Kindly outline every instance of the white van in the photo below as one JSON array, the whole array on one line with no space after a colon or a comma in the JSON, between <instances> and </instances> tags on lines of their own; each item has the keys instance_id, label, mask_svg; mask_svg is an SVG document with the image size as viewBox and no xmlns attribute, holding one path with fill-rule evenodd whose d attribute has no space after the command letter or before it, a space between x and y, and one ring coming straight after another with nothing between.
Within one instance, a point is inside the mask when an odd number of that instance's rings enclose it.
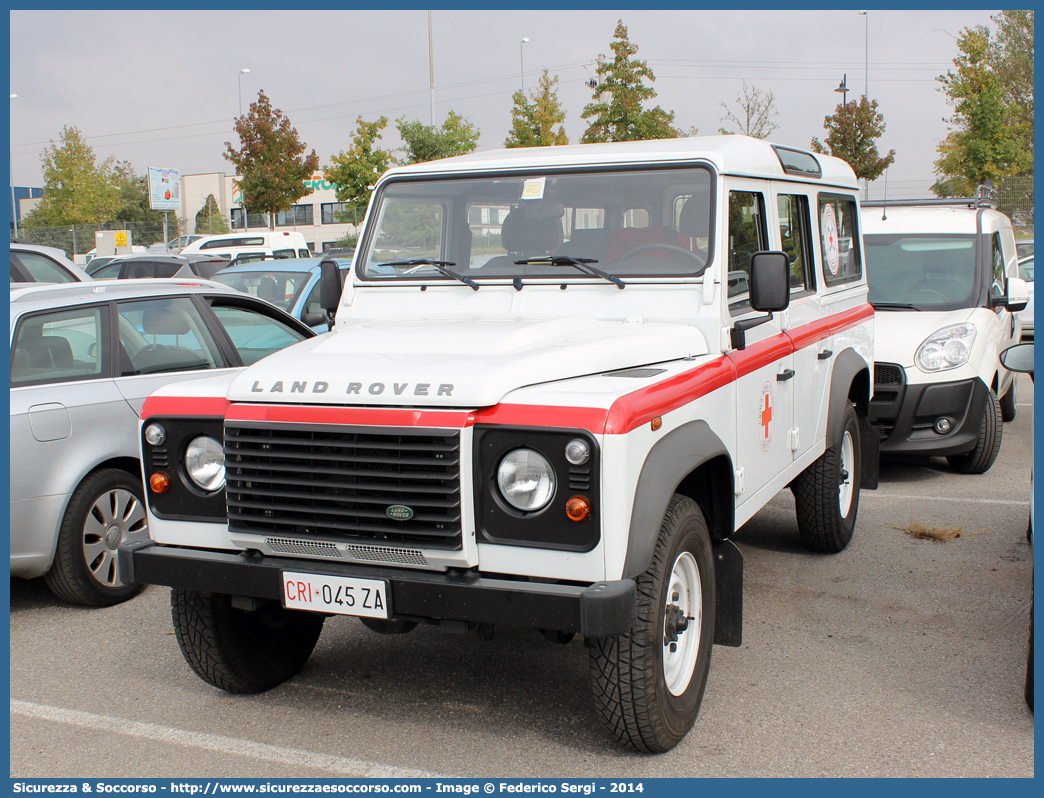
<instances>
[{"instance_id":1,"label":"white van","mask_svg":"<svg viewBox=\"0 0 1044 798\"><path fill-rule=\"evenodd\" d=\"M289 231L248 230L235 233L205 236L191 243L181 250L181 254L202 253L231 259L245 255L270 256L294 258L313 256L302 233Z\"/></svg>"}]
</instances>

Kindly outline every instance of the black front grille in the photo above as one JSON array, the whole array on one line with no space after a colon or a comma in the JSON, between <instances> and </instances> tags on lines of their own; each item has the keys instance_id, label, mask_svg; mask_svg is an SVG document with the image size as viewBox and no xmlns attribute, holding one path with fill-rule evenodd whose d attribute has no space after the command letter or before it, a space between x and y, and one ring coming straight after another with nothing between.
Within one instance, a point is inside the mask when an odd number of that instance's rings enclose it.
<instances>
[{"instance_id":1,"label":"black front grille","mask_svg":"<svg viewBox=\"0 0 1044 798\"><path fill-rule=\"evenodd\" d=\"M229 529L234 532L372 543L395 543L451 549L461 548L459 432L442 430L427 432L409 428L355 427L296 424L286 425L229 421L224 429ZM407 520L403 509L388 515L389 507L407 507L412 514Z\"/></svg>"},{"instance_id":2,"label":"black front grille","mask_svg":"<svg viewBox=\"0 0 1044 798\"><path fill-rule=\"evenodd\" d=\"M875 363L874 370L874 376L875 386L882 385L900 385L904 382L903 377L904 373L902 367L896 364L884 363Z\"/></svg>"}]
</instances>

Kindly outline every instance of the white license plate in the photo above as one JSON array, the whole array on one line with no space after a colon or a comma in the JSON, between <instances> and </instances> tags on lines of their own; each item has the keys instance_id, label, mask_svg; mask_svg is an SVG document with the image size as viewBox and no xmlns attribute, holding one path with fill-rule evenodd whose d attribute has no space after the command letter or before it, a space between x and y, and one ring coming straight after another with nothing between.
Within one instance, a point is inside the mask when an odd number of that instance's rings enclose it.
<instances>
[{"instance_id":1,"label":"white license plate","mask_svg":"<svg viewBox=\"0 0 1044 798\"><path fill-rule=\"evenodd\" d=\"M282 572L284 606L288 608L372 618L388 619L387 583L383 581L291 572Z\"/></svg>"}]
</instances>

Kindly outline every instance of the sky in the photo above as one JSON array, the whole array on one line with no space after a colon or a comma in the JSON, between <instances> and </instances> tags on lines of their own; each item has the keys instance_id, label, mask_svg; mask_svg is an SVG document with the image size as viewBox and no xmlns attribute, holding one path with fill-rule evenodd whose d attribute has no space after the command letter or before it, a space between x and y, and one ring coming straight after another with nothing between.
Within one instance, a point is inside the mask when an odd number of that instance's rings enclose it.
<instances>
[{"instance_id":1,"label":"sky","mask_svg":"<svg viewBox=\"0 0 1044 798\"><path fill-rule=\"evenodd\" d=\"M223 155L227 140L239 145L232 127L241 97L244 111L261 90L288 116L302 139L326 166L333 155L350 147L357 119L390 118L380 146L390 150L401 144L393 124L401 116L431 123L428 12L424 10L11 11L11 149L13 181L18 186L42 186L41 154L66 126L78 127L100 161L110 156L131 162L140 175L150 166L172 167L184 174L235 171ZM619 19L656 76L654 103L675 112L675 127L713 136L723 124L723 102L736 112L744 84L774 94L778 128L769 138L778 143L807 149L813 136L824 139L823 121L842 99L834 90L846 75L850 101L867 92L883 114L887 130L878 142L880 152L897 151L888 181L932 180L937 145L947 134L951 109L935 78L953 67L957 37L964 27L989 23L998 10L868 11L865 17L857 10L755 11L665 10L470 10L433 10L431 31L436 124L442 124L450 108L480 129L479 150L501 148L510 128L512 96L522 85L533 90L544 67L558 77L567 135L576 144L588 125L580 116L592 93L584 84L599 54L613 57L609 46Z\"/></svg>"}]
</instances>

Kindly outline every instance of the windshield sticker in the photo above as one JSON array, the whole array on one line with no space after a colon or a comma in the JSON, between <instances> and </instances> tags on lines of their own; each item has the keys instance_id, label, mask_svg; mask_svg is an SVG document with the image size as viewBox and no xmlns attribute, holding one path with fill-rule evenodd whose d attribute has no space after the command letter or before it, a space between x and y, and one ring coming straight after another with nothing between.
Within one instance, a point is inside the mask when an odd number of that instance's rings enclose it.
<instances>
[{"instance_id":1,"label":"windshield sticker","mask_svg":"<svg viewBox=\"0 0 1044 798\"><path fill-rule=\"evenodd\" d=\"M832 204L826 204L823 209L821 217L821 224L824 258L831 274L837 276L840 264L839 239L837 225Z\"/></svg>"},{"instance_id":2,"label":"windshield sticker","mask_svg":"<svg viewBox=\"0 0 1044 798\"><path fill-rule=\"evenodd\" d=\"M542 199L544 195L545 177L526 179L524 182L521 195L521 200L537 200Z\"/></svg>"}]
</instances>

